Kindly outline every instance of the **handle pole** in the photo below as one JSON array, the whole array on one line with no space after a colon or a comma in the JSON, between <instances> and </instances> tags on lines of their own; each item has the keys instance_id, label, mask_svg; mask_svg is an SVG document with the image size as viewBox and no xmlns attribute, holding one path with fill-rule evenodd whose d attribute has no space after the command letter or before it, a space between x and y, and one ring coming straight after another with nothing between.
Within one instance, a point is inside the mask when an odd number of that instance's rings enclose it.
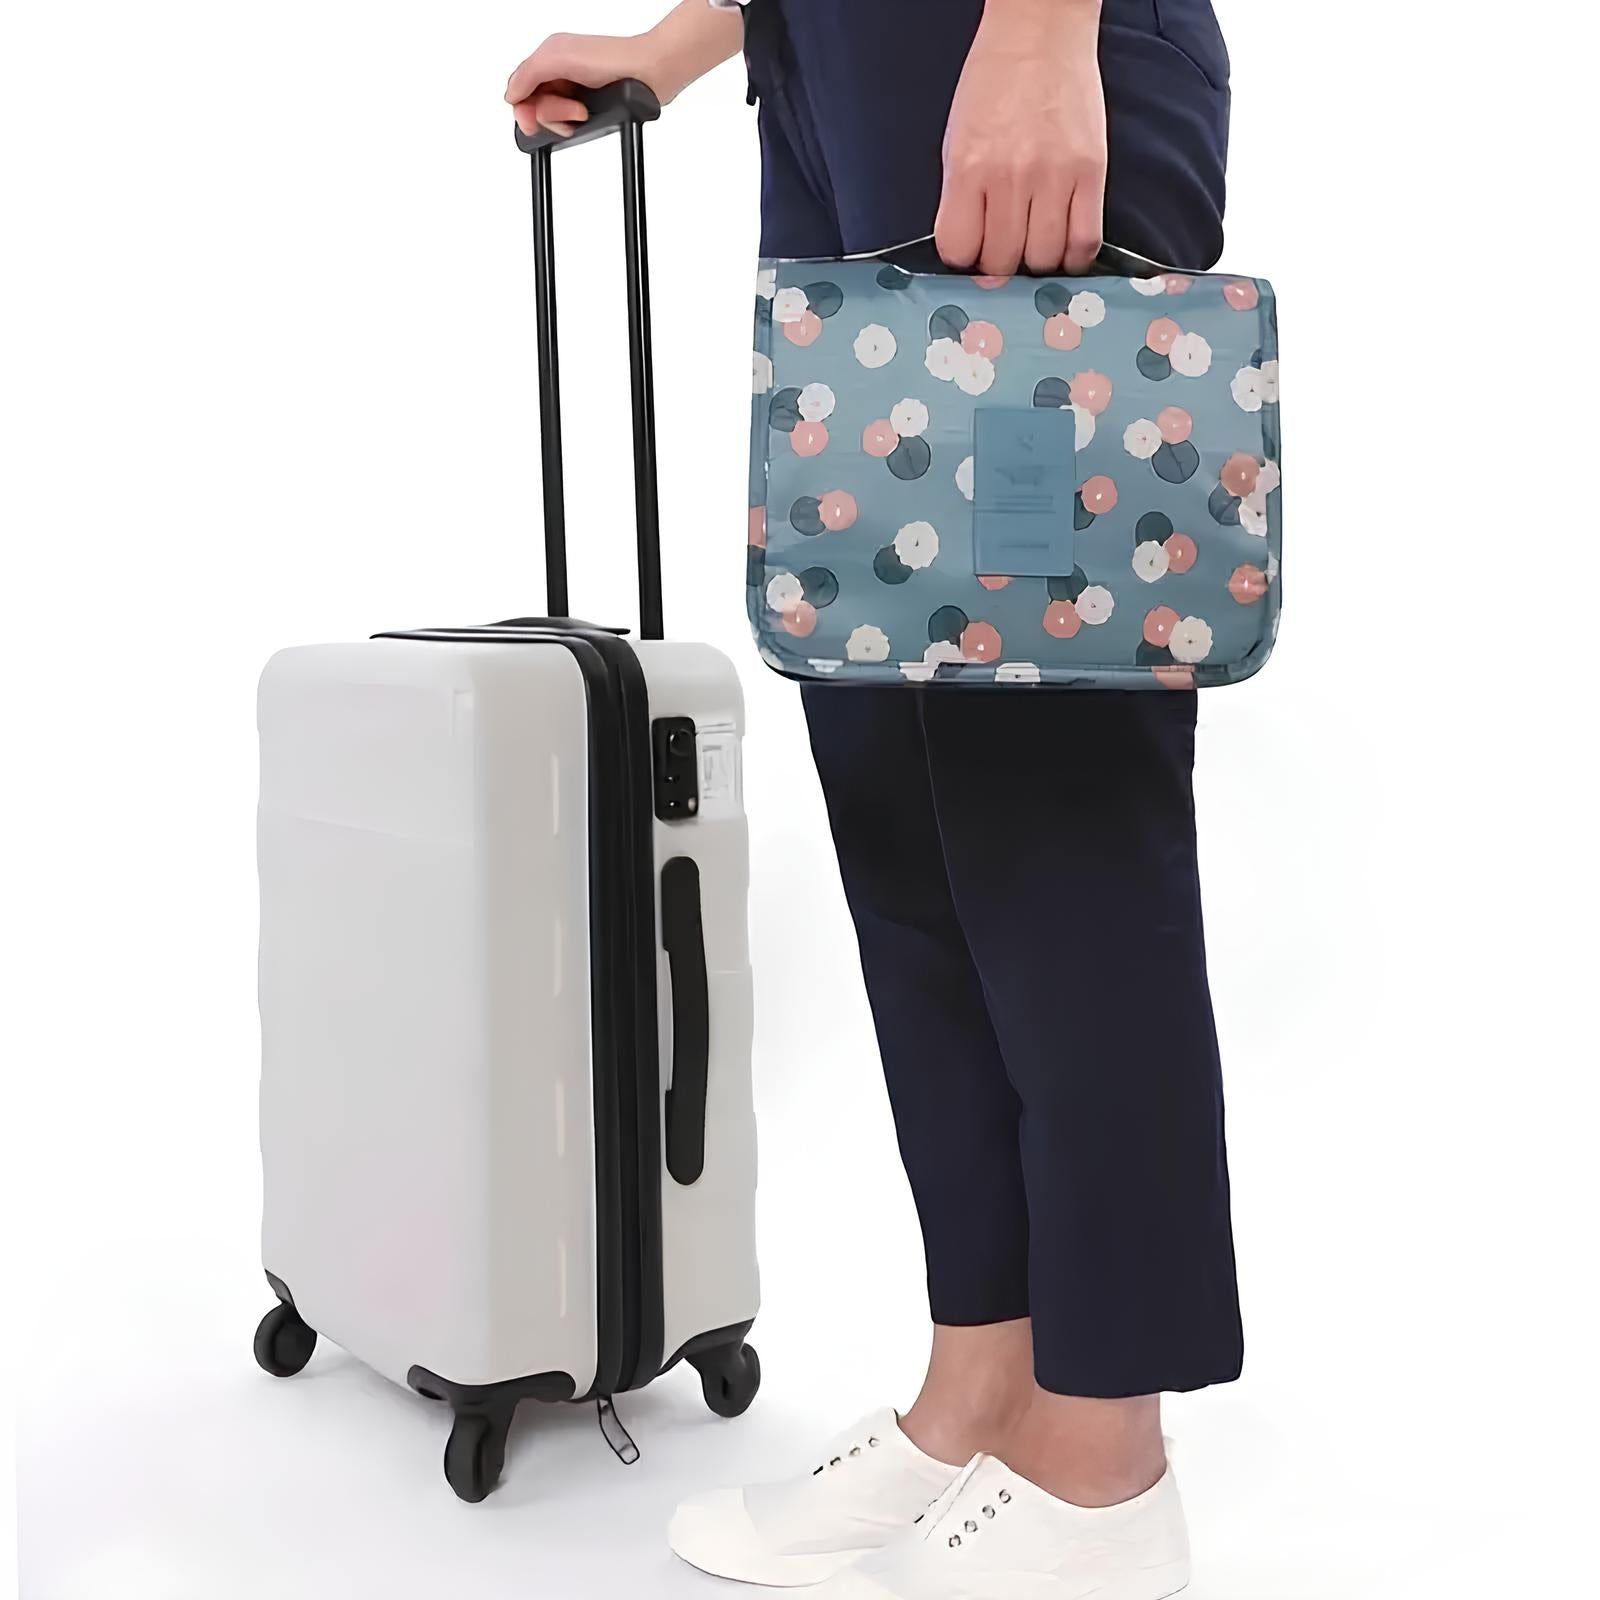
<instances>
[{"instance_id":1,"label":"handle pole","mask_svg":"<svg viewBox=\"0 0 1600 1600\"><path fill-rule=\"evenodd\" d=\"M648 287L648 260L644 181L643 130L640 122L630 121L621 128L621 144L634 444L634 470L637 530L641 636L646 639L663 638L663 607L650 310Z\"/></svg>"},{"instance_id":2,"label":"handle pole","mask_svg":"<svg viewBox=\"0 0 1600 1600\"><path fill-rule=\"evenodd\" d=\"M548 147L535 150L531 156L536 315L539 375L539 410L544 510L547 612L553 617L569 616L564 487L556 301L551 152Z\"/></svg>"}]
</instances>

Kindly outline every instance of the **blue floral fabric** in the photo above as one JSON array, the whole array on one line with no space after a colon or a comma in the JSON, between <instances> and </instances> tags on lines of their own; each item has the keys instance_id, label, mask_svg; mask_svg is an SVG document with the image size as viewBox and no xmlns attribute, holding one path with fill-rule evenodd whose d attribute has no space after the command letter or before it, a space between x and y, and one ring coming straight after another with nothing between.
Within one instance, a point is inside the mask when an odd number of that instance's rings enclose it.
<instances>
[{"instance_id":1,"label":"blue floral fabric","mask_svg":"<svg viewBox=\"0 0 1600 1600\"><path fill-rule=\"evenodd\" d=\"M1164 272L1148 278L1000 279L916 272L871 259L762 262L756 303L747 585L751 623L765 660L788 676L805 679L1130 688L1203 686L1241 681L1268 657L1279 621L1281 512L1275 295L1264 280ZM1073 426L1028 427L1036 410L1070 411ZM1047 447L1052 459L1035 469L1027 456ZM1050 485L1077 484L1069 502Z\"/></svg>"}]
</instances>

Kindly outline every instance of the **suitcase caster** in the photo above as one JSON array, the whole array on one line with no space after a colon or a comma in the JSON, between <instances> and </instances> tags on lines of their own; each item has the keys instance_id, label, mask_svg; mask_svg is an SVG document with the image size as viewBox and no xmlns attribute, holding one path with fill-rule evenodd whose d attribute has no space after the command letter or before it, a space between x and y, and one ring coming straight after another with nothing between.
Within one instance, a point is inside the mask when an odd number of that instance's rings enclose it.
<instances>
[{"instance_id":1,"label":"suitcase caster","mask_svg":"<svg viewBox=\"0 0 1600 1600\"><path fill-rule=\"evenodd\" d=\"M259 1325L254 1340L254 1355L259 1366L271 1376L286 1377L299 1373L307 1364L315 1348L317 1333L306 1324L292 1305L280 1302L267 1313Z\"/></svg>"},{"instance_id":2,"label":"suitcase caster","mask_svg":"<svg viewBox=\"0 0 1600 1600\"><path fill-rule=\"evenodd\" d=\"M761 1372L759 1359L754 1347L740 1342L691 1353L686 1357L701 1377L703 1394L708 1408L718 1417L733 1418L742 1415L753 1401L760 1387Z\"/></svg>"},{"instance_id":3,"label":"suitcase caster","mask_svg":"<svg viewBox=\"0 0 1600 1600\"><path fill-rule=\"evenodd\" d=\"M478 1410L456 1412L444 1455L444 1470L447 1481L458 1498L469 1503L480 1503L498 1484L503 1467L510 1419L509 1412L502 1420Z\"/></svg>"}]
</instances>

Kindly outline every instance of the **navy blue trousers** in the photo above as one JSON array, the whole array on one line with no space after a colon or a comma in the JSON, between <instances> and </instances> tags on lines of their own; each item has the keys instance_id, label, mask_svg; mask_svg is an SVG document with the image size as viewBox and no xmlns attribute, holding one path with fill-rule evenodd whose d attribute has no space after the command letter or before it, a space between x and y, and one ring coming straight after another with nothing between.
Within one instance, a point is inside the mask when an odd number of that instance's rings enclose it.
<instances>
[{"instance_id":1,"label":"navy blue trousers","mask_svg":"<svg viewBox=\"0 0 1600 1600\"><path fill-rule=\"evenodd\" d=\"M1032 1317L1037 1381L1059 1394L1112 1397L1191 1389L1237 1377L1242 1361L1219 1061L1206 972L1191 788L1196 706L1193 693L1021 692L816 685L804 689L805 708L871 1004L902 1153L924 1234L932 1318L943 1325L972 1325ZM746 17L751 86L761 105L763 253L829 256L883 247L930 233L941 189L941 147L951 98L982 11L982 0L755 0ZM1100 49L1109 143L1106 237L1175 266L1206 267L1220 252L1228 102L1226 54L1207 0L1105 0Z\"/></svg>"}]
</instances>

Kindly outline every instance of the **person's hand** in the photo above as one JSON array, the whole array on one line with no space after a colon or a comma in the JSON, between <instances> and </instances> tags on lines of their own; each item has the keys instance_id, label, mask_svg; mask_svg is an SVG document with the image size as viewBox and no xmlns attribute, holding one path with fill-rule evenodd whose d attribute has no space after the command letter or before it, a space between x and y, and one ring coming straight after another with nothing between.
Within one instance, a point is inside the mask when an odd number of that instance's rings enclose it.
<instances>
[{"instance_id":1,"label":"person's hand","mask_svg":"<svg viewBox=\"0 0 1600 1600\"><path fill-rule=\"evenodd\" d=\"M623 78L636 78L646 83L665 105L682 86L669 84L663 71L662 51L649 35L621 36L566 34L551 35L513 71L506 87L505 100L512 105L519 129L530 136L542 127L567 137L589 114L577 94L581 88L599 88Z\"/></svg>"},{"instance_id":2,"label":"person's hand","mask_svg":"<svg viewBox=\"0 0 1600 1600\"><path fill-rule=\"evenodd\" d=\"M934 233L941 257L952 266L998 276L1011 274L1024 262L1030 272L1082 271L1089 266L1101 246L1106 162L1105 108L1098 64L1099 0L989 0L954 96L945 139L943 192Z\"/></svg>"},{"instance_id":3,"label":"person's hand","mask_svg":"<svg viewBox=\"0 0 1600 1600\"><path fill-rule=\"evenodd\" d=\"M552 34L514 70L506 86L505 100L512 105L520 129L531 136L540 126L567 137L587 118L587 110L577 95L582 88L599 88L624 78L639 78L665 106L691 82L739 50L744 26L737 12L714 9L701 0L684 0L655 27L643 34L629 36Z\"/></svg>"}]
</instances>

